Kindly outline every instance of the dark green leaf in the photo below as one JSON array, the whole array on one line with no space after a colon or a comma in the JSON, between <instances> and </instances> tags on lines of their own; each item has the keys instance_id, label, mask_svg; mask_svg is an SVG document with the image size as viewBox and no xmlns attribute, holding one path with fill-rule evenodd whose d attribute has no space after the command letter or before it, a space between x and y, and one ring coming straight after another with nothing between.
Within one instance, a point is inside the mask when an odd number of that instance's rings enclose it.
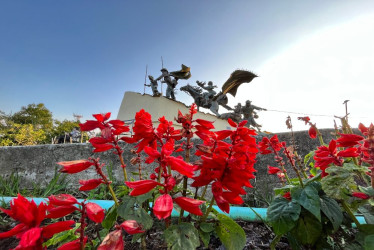
<instances>
[{"instance_id":1,"label":"dark green leaf","mask_svg":"<svg viewBox=\"0 0 374 250\"><path fill-rule=\"evenodd\" d=\"M321 234L322 230L322 224L311 214L306 212L306 213L301 216L300 217L297 223L297 226L292 229L291 233L295 236L298 241L305 245L306 244L313 245L319 238Z\"/></svg>"},{"instance_id":2,"label":"dark green leaf","mask_svg":"<svg viewBox=\"0 0 374 250\"><path fill-rule=\"evenodd\" d=\"M321 180L322 188L328 196L337 200L347 200L350 196L350 190L356 190L356 184L354 180L354 176L353 172L341 167L332 166L328 168L327 167L326 172L330 174Z\"/></svg>"},{"instance_id":3,"label":"dark green leaf","mask_svg":"<svg viewBox=\"0 0 374 250\"><path fill-rule=\"evenodd\" d=\"M320 200L321 204L321 210L324 214L330 221L332 224L335 231L339 228L343 220L343 214L339 205L335 200L326 196L322 196Z\"/></svg>"},{"instance_id":4,"label":"dark green leaf","mask_svg":"<svg viewBox=\"0 0 374 250\"><path fill-rule=\"evenodd\" d=\"M298 203L294 202L290 202L286 199L282 197L276 197L270 205L267 211L267 218L269 222L273 228L275 235L282 235L291 230L295 226L300 214L301 207Z\"/></svg>"},{"instance_id":5,"label":"dark green leaf","mask_svg":"<svg viewBox=\"0 0 374 250\"><path fill-rule=\"evenodd\" d=\"M240 226L233 220L229 217L223 214L219 214L217 217L218 221L218 225L216 228L216 232L219 238L227 250L236 250L243 249L246 243L246 236L244 231L242 227Z\"/></svg>"},{"instance_id":6,"label":"dark green leaf","mask_svg":"<svg viewBox=\"0 0 374 250\"><path fill-rule=\"evenodd\" d=\"M117 213L117 208L114 204L108 211L106 214L105 218L102 223L102 226L106 229L111 229L113 227L114 223L117 219L118 214Z\"/></svg>"},{"instance_id":7,"label":"dark green leaf","mask_svg":"<svg viewBox=\"0 0 374 250\"><path fill-rule=\"evenodd\" d=\"M152 197L152 192L148 192L148 193L142 195L136 196L136 202L139 204L141 204L146 201L152 198L153 196Z\"/></svg>"},{"instance_id":8,"label":"dark green leaf","mask_svg":"<svg viewBox=\"0 0 374 250\"><path fill-rule=\"evenodd\" d=\"M165 240L170 248L171 247L172 250L177 250L196 249L200 244L199 235L197 230L192 224L188 223L179 223L181 224L171 226L167 229L164 232Z\"/></svg>"},{"instance_id":9,"label":"dark green leaf","mask_svg":"<svg viewBox=\"0 0 374 250\"><path fill-rule=\"evenodd\" d=\"M215 228L215 225L212 223L208 223L204 222L200 224L200 227L201 231L208 233L212 232Z\"/></svg>"},{"instance_id":10,"label":"dark green leaf","mask_svg":"<svg viewBox=\"0 0 374 250\"><path fill-rule=\"evenodd\" d=\"M148 230L152 227L153 223L153 220L151 216L142 208L137 208L139 209L135 209L126 216L125 220L134 220L138 222L138 223L142 225L143 229Z\"/></svg>"},{"instance_id":11,"label":"dark green leaf","mask_svg":"<svg viewBox=\"0 0 374 250\"><path fill-rule=\"evenodd\" d=\"M292 201L296 202L314 215L320 222L321 220L320 207L320 199L318 193L318 192L312 185L308 185L303 188L299 188L295 189L291 192Z\"/></svg>"},{"instance_id":12,"label":"dark green leaf","mask_svg":"<svg viewBox=\"0 0 374 250\"><path fill-rule=\"evenodd\" d=\"M200 238L202 241L205 247L208 248L210 240L210 233L201 231L199 231Z\"/></svg>"},{"instance_id":13,"label":"dark green leaf","mask_svg":"<svg viewBox=\"0 0 374 250\"><path fill-rule=\"evenodd\" d=\"M117 209L118 215L125 219L128 215L130 213L134 210L134 206L136 202L136 198L134 197L129 196L125 196L123 199L123 201L119 206Z\"/></svg>"},{"instance_id":14,"label":"dark green leaf","mask_svg":"<svg viewBox=\"0 0 374 250\"><path fill-rule=\"evenodd\" d=\"M374 249L374 235L368 235L370 236L366 236L364 242L364 249L366 250L370 250Z\"/></svg>"},{"instance_id":15,"label":"dark green leaf","mask_svg":"<svg viewBox=\"0 0 374 250\"><path fill-rule=\"evenodd\" d=\"M374 190L371 186L367 187L365 187L359 186L359 190L364 193L372 197L374 197Z\"/></svg>"},{"instance_id":16,"label":"dark green leaf","mask_svg":"<svg viewBox=\"0 0 374 250\"><path fill-rule=\"evenodd\" d=\"M364 217L367 224L374 224L374 215L373 215L374 213L363 207L361 207L360 206L359 211ZM373 210L373 208L370 209Z\"/></svg>"}]
</instances>

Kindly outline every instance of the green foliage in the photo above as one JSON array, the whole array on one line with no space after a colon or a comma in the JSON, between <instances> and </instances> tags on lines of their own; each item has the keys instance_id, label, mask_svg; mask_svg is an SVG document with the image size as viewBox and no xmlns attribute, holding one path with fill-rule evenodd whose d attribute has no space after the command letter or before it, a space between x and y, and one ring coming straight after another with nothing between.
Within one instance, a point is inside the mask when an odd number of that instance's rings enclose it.
<instances>
[{"instance_id":1,"label":"green foliage","mask_svg":"<svg viewBox=\"0 0 374 250\"><path fill-rule=\"evenodd\" d=\"M199 245L200 247L199 235L197 230L192 224L188 223L181 223L179 224L170 226L169 228L164 231L164 234L165 240L170 248L173 250L175 250L196 249Z\"/></svg>"},{"instance_id":2,"label":"green foliage","mask_svg":"<svg viewBox=\"0 0 374 250\"><path fill-rule=\"evenodd\" d=\"M322 183L322 187L324 191L330 197L339 200L344 200L348 199L351 192L350 190L356 190L357 188L352 169L346 168L344 163L343 167L333 166L329 167L326 171L329 175L323 178L321 182Z\"/></svg>"},{"instance_id":3,"label":"green foliage","mask_svg":"<svg viewBox=\"0 0 374 250\"><path fill-rule=\"evenodd\" d=\"M318 194L318 191L311 185L309 185L304 188L299 187L294 189L293 189L291 193L293 201L298 203L299 204L311 213L320 221L321 221L320 207L320 198Z\"/></svg>"},{"instance_id":4,"label":"green foliage","mask_svg":"<svg viewBox=\"0 0 374 250\"><path fill-rule=\"evenodd\" d=\"M76 223L74 228L70 230L64 231L54 235L54 236L43 244L46 247L50 247L56 245L61 245L64 243L72 241L78 238L79 237L76 233L76 232L79 228L81 224L80 223Z\"/></svg>"},{"instance_id":5,"label":"green foliage","mask_svg":"<svg viewBox=\"0 0 374 250\"><path fill-rule=\"evenodd\" d=\"M103 228L108 229L108 230L112 228L117 219L118 215L117 207L114 204L107 212L105 216L105 218L102 223Z\"/></svg>"},{"instance_id":6,"label":"green foliage","mask_svg":"<svg viewBox=\"0 0 374 250\"><path fill-rule=\"evenodd\" d=\"M339 205L335 200L331 198L324 195L320 197L321 210L323 213L328 219L332 224L335 231L337 231L343 221L343 214Z\"/></svg>"},{"instance_id":7,"label":"green foliage","mask_svg":"<svg viewBox=\"0 0 374 250\"><path fill-rule=\"evenodd\" d=\"M11 116L11 120L16 123L23 124L31 124L36 126L40 126L43 130L48 131L52 129L53 124L52 113L47 109L43 103L38 103L40 104L29 104L27 107L23 106L19 112L17 112Z\"/></svg>"},{"instance_id":8,"label":"green foliage","mask_svg":"<svg viewBox=\"0 0 374 250\"><path fill-rule=\"evenodd\" d=\"M246 243L246 236L244 231L242 227L240 226L233 220L229 217L223 214L217 214L218 224L215 230L216 233L225 247L226 249L231 250L243 249Z\"/></svg>"},{"instance_id":9,"label":"green foliage","mask_svg":"<svg viewBox=\"0 0 374 250\"><path fill-rule=\"evenodd\" d=\"M301 206L295 202L290 202L286 199L282 197L276 197L269 207L267 211L267 216L268 220L272 227L276 235L282 235L286 233L296 226L301 210Z\"/></svg>"},{"instance_id":10,"label":"green foliage","mask_svg":"<svg viewBox=\"0 0 374 250\"><path fill-rule=\"evenodd\" d=\"M322 231L322 225L318 219L314 216L304 210L306 212L302 212L301 215L298 220L296 225L291 231L292 234L301 244L306 245L314 245L315 242L320 238Z\"/></svg>"}]
</instances>

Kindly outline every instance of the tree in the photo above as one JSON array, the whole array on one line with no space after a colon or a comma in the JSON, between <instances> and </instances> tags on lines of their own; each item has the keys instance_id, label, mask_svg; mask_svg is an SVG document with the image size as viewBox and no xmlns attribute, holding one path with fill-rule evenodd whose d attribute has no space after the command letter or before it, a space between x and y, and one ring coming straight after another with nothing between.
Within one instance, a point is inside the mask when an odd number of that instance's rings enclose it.
<instances>
[{"instance_id":1,"label":"tree","mask_svg":"<svg viewBox=\"0 0 374 250\"><path fill-rule=\"evenodd\" d=\"M21 124L31 124L47 132L48 132L52 129L53 125L52 113L47 109L43 103L38 103L40 104L29 104L27 107L23 106L20 111L11 116L11 120L16 123Z\"/></svg>"}]
</instances>

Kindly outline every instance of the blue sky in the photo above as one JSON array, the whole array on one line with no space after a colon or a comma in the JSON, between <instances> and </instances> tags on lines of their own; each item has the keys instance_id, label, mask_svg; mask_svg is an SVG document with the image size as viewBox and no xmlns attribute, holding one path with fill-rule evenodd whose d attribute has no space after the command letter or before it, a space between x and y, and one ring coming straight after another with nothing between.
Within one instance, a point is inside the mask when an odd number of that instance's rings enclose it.
<instances>
[{"instance_id":1,"label":"blue sky","mask_svg":"<svg viewBox=\"0 0 374 250\"><path fill-rule=\"evenodd\" d=\"M335 92L324 88L333 80L323 77L324 68L319 68L320 62L311 64L315 58L323 58L317 53L323 53L329 65L336 65L345 60L349 62L356 57L357 64L347 67L359 67L365 53L374 51L370 42L363 43L359 41L372 41L371 29L356 34L357 39L328 55L338 45L351 38L334 40L330 37L330 46L320 47L330 34L343 35L347 24L353 31L358 30L351 23L363 27L374 21L374 1L227 1L64 1L1 1L0 20L0 109L7 113L19 111L21 107L33 103L44 103L57 119L72 119L72 113L82 114L84 119L90 119L91 114L110 111L116 116L125 91L143 92L145 68L148 64L148 74L160 76L162 55L165 66L171 71L179 69L182 63L191 67L192 78L187 81L180 81L179 86L199 80L204 81L212 80L216 85L221 86L233 70L240 68L254 71L261 76L242 89L237 99L230 98L231 105L249 98L257 105L271 110L299 112L309 114L337 114L343 110L341 102L349 98L357 116L373 121L371 109L362 109L360 93L346 89L342 92L335 93L335 100L328 95L320 97L313 94L295 101L292 96L308 94L312 85L320 92ZM269 111L260 115L262 125L269 130L280 130L288 113ZM361 91L368 93L374 89L369 83L374 84L372 71L374 64L369 60L365 64ZM354 77L357 72L349 73L338 67L328 66L325 70L342 77L343 81ZM317 49L307 52L308 58L298 58L293 61L287 60L303 53L303 45ZM177 98L188 104L193 100L185 94L178 92ZM370 99L364 105L374 107ZM317 124L324 117L314 117ZM326 105L338 107L329 111ZM347 58L338 58L349 51ZM274 93L276 85L282 87ZM296 77L290 78L295 72L299 72ZM356 52L356 47L366 52ZM325 105L315 105L322 101Z\"/></svg>"}]
</instances>

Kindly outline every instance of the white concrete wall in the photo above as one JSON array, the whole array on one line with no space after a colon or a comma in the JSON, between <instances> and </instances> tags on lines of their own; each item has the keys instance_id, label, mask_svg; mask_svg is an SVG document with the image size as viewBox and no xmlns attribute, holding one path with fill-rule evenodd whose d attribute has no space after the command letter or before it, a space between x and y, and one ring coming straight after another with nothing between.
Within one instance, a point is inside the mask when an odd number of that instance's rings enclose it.
<instances>
[{"instance_id":1,"label":"white concrete wall","mask_svg":"<svg viewBox=\"0 0 374 250\"><path fill-rule=\"evenodd\" d=\"M178 109L184 114L189 113L189 107L182 103L178 101L174 101L164 97L154 97L150 95L146 94L143 95L139 93L133 92L125 92L124 97L121 104L117 118L121 120L131 120L135 118L135 113L142 109L151 114L153 120L154 126L158 126L158 118L165 116L166 120L172 121L176 128L179 128L179 124L175 122L174 118L176 118L178 114ZM230 129L230 127L226 120L220 119L213 115L201 112L194 115L194 119L203 119L211 121L214 121L215 130L219 130Z\"/></svg>"}]
</instances>

